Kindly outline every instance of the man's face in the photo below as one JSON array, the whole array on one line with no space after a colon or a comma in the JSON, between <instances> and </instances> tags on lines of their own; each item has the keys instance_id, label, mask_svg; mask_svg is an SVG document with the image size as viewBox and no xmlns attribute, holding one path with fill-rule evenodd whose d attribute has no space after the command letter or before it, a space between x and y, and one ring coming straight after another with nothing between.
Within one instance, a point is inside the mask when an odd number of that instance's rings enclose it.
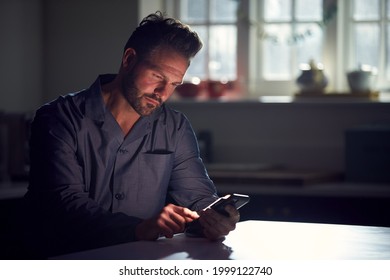
<instances>
[{"instance_id":1,"label":"man's face","mask_svg":"<svg viewBox=\"0 0 390 280\"><path fill-rule=\"evenodd\" d=\"M163 104L172 94L177 86L181 84L185 73L188 67L189 63L187 59L181 55L169 49L163 48L159 48L154 51L144 60L140 61L137 59L136 64L132 67L125 71L125 75L123 83L123 93L125 98L137 113L142 116L150 115L155 110Z\"/></svg>"}]
</instances>

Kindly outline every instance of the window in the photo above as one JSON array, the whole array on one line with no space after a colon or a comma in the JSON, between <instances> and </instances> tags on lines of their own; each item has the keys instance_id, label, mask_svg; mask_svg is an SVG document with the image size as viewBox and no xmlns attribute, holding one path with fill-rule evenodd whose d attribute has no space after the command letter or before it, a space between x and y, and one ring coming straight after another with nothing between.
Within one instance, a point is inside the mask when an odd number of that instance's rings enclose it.
<instances>
[{"instance_id":1,"label":"window","mask_svg":"<svg viewBox=\"0 0 390 280\"><path fill-rule=\"evenodd\" d=\"M238 2L235 0L182 0L178 3L180 18L182 21L190 25L199 34L203 41L204 47L193 61L187 72L185 79L188 80L195 79L221 81L227 82L228 81L236 80L236 68L237 58L236 53L237 31L236 23L237 15L237 6Z\"/></svg>"},{"instance_id":2,"label":"window","mask_svg":"<svg viewBox=\"0 0 390 280\"><path fill-rule=\"evenodd\" d=\"M324 13L322 0L263 0L263 1L250 1L250 10L255 11L251 18L251 37L252 42L250 46L253 50L252 55L255 59L251 60L250 70L251 74L249 91L252 96L267 95L290 95L297 91L296 80L300 72L300 65L313 61L319 64L324 64L325 41L326 35L324 26L325 20L332 15Z\"/></svg>"},{"instance_id":3,"label":"window","mask_svg":"<svg viewBox=\"0 0 390 280\"><path fill-rule=\"evenodd\" d=\"M351 69L358 68L364 66L373 68L378 71L377 84L378 88L384 88L390 81L390 0L374 0L370 1L362 0L352 0L348 8L349 12L348 18L350 31L349 44L348 48L350 51L348 66Z\"/></svg>"},{"instance_id":4,"label":"window","mask_svg":"<svg viewBox=\"0 0 390 280\"><path fill-rule=\"evenodd\" d=\"M323 31L319 24L323 21L322 4L322 0L264 0L263 7L259 8L260 28L260 35L263 39L262 66L262 71L264 79L269 80L291 80L297 75L298 64L307 63L311 60L322 62Z\"/></svg>"},{"instance_id":5,"label":"window","mask_svg":"<svg viewBox=\"0 0 390 280\"><path fill-rule=\"evenodd\" d=\"M193 27L203 39L205 44L204 48L195 59L188 71L186 78L188 80L195 78L214 80L235 80L239 83L238 88L252 93L250 95L287 95L292 93L291 88L295 88L295 80L299 70L299 64L308 62L312 59L318 62L322 62L323 46L323 30L320 26L323 20L322 0L266 0L262 1L246 0L201 0L197 1L183 0L176 0L176 16ZM242 33L248 33L247 37L238 38ZM248 46L249 41L255 42ZM239 70L240 62L242 66Z\"/></svg>"},{"instance_id":6,"label":"window","mask_svg":"<svg viewBox=\"0 0 390 280\"><path fill-rule=\"evenodd\" d=\"M378 73L376 83L377 89L385 89L390 83L390 0L195 0L163 0L167 13L177 17L189 24L198 32L204 41L205 46L188 71L187 80L197 77L203 80L235 80L244 97L255 98L266 95L293 95L298 89L296 80L300 73L300 65L311 60L323 64L325 73L329 81L326 91L343 92L349 90L346 76L347 72L355 69L361 65L369 65L376 68Z\"/></svg>"}]
</instances>

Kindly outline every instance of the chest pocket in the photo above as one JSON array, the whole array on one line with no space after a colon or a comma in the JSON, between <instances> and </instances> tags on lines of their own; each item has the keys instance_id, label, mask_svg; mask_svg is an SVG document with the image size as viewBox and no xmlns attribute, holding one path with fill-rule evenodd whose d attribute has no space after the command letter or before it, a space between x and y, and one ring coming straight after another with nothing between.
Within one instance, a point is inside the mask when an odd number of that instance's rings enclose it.
<instances>
[{"instance_id":1,"label":"chest pocket","mask_svg":"<svg viewBox=\"0 0 390 280\"><path fill-rule=\"evenodd\" d=\"M141 193L139 193L139 199L142 201L148 201L151 206L156 208L151 212L159 212L163 206L165 202L168 186L172 171L174 153L167 151L158 151L156 152L143 153L141 157L139 157L139 163L140 181Z\"/></svg>"}]
</instances>

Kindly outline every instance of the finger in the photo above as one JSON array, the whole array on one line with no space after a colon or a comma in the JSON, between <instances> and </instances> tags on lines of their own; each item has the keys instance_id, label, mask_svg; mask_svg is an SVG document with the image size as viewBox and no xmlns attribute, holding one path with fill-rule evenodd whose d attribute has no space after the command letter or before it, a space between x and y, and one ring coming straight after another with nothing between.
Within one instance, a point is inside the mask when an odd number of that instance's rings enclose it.
<instances>
[{"instance_id":1,"label":"finger","mask_svg":"<svg viewBox=\"0 0 390 280\"><path fill-rule=\"evenodd\" d=\"M183 216L190 218L195 219L199 218L199 214L196 212L184 207L181 207L183 212Z\"/></svg>"},{"instance_id":2,"label":"finger","mask_svg":"<svg viewBox=\"0 0 390 280\"><path fill-rule=\"evenodd\" d=\"M137 236L138 239L149 240L153 240L157 238L162 235L168 238L172 238L175 233L184 232L185 224L199 217L197 213L186 208L170 204L163 208L158 216L152 219L146 220L139 226L138 225Z\"/></svg>"},{"instance_id":3,"label":"finger","mask_svg":"<svg viewBox=\"0 0 390 280\"><path fill-rule=\"evenodd\" d=\"M200 218L199 217L198 213L189 209L188 208L174 205L170 205L168 206L172 211L172 213L171 213L173 220L174 218L176 222L181 225L192 221L198 218Z\"/></svg>"},{"instance_id":4,"label":"finger","mask_svg":"<svg viewBox=\"0 0 390 280\"><path fill-rule=\"evenodd\" d=\"M193 220L199 218L199 214L196 212L184 207L182 207L182 212L183 216L186 220L186 222L192 221Z\"/></svg>"},{"instance_id":5,"label":"finger","mask_svg":"<svg viewBox=\"0 0 390 280\"><path fill-rule=\"evenodd\" d=\"M159 234L169 238L173 237L174 234L180 230L180 226L178 226L176 222L172 221L171 217L170 219L170 214L165 210L164 210L156 217L155 222L159 232Z\"/></svg>"},{"instance_id":6,"label":"finger","mask_svg":"<svg viewBox=\"0 0 390 280\"><path fill-rule=\"evenodd\" d=\"M227 217L218 213L211 209L209 209L202 213L200 220L199 220L204 229L206 229L211 232L219 232L223 233L228 232L230 227L228 225L229 223L225 220L229 219Z\"/></svg>"},{"instance_id":7,"label":"finger","mask_svg":"<svg viewBox=\"0 0 390 280\"><path fill-rule=\"evenodd\" d=\"M225 236L230 232L230 228L225 225L226 224L220 223L210 223L211 220L210 219L208 223L206 221L206 223L203 227L203 232L205 236L205 237L211 240L215 240L220 239L220 238ZM206 217L205 221L209 220L208 219Z\"/></svg>"},{"instance_id":8,"label":"finger","mask_svg":"<svg viewBox=\"0 0 390 280\"><path fill-rule=\"evenodd\" d=\"M213 228L204 228L203 231L204 236L208 239L213 241L218 239L223 236L221 235L220 235L218 231Z\"/></svg>"},{"instance_id":9,"label":"finger","mask_svg":"<svg viewBox=\"0 0 390 280\"><path fill-rule=\"evenodd\" d=\"M227 217L223 215L218 213L211 209L208 209L201 213L200 222L204 229L206 237L212 236L213 237L218 238L222 236L226 235L231 231L235 229L237 218L237 212L233 206L233 210L229 209L235 217Z\"/></svg>"},{"instance_id":10,"label":"finger","mask_svg":"<svg viewBox=\"0 0 390 280\"><path fill-rule=\"evenodd\" d=\"M168 204L163 210L160 215L160 226L168 233L172 232L174 233L183 232L185 228L185 224L194 220L194 219L199 217L196 212L194 212L184 207L177 206L172 204Z\"/></svg>"},{"instance_id":11,"label":"finger","mask_svg":"<svg viewBox=\"0 0 390 280\"><path fill-rule=\"evenodd\" d=\"M227 205L225 208L226 212L228 212L231 219L234 223L238 222L240 219L240 212L232 205Z\"/></svg>"},{"instance_id":12,"label":"finger","mask_svg":"<svg viewBox=\"0 0 390 280\"><path fill-rule=\"evenodd\" d=\"M192 211L187 208L173 205L171 207L172 212L170 212L170 218L179 225L179 226L184 228L185 224L192 221L196 218L198 217L197 213Z\"/></svg>"},{"instance_id":13,"label":"finger","mask_svg":"<svg viewBox=\"0 0 390 280\"><path fill-rule=\"evenodd\" d=\"M184 228L186 221L184 217L179 213L177 213L177 210L172 207L168 207L161 215L162 220L163 218L164 225L174 232L176 233L181 231L185 229Z\"/></svg>"}]
</instances>

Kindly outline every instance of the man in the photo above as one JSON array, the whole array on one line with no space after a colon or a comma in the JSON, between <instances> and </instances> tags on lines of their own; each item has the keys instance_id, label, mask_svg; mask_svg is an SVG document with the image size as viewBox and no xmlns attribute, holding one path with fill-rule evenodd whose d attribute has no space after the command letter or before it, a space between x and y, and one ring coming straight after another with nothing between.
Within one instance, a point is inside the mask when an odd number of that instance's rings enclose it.
<instances>
[{"instance_id":1,"label":"man","mask_svg":"<svg viewBox=\"0 0 390 280\"><path fill-rule=\"evenodd\" d=\"M199 218L204 236L211 240L218 239L233 230L239 218L239 212L233 207L227 207L230 218L211 210L201 211L217 198L216 190L203 165L193 130L184 115L168 108L164 103L172 94L176 86L180 85L191 60L202 46L197 34L178 21L155 13L145 18L131 36L125 47L118 75L100 75L91 87L75 94L69 94L41 107L37 112L32 125L30 146L31 152L30 184L26 199L30 225L28 238L31 242L28 246L46 256L137 240L154 240L161 236L171 238L174 234L183 232L187 223Z\"/></svg>"}]
</instances>

